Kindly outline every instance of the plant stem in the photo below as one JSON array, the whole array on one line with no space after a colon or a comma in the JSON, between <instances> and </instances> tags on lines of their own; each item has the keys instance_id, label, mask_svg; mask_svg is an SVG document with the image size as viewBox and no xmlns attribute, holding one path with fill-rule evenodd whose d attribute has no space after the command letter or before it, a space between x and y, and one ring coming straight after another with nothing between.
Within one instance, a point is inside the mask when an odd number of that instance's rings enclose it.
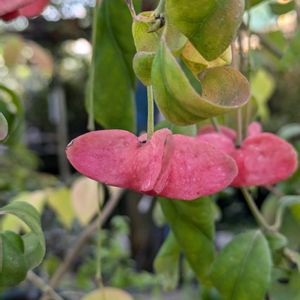
<instances>
[{"instance_id":1,"label":"plant stem","mask_svg":"<svg viewBox=\"0 0 300 300\"><path fill-rule=\"evenodd\" d=\"M97 17L98 13L99 1L96 1L95 8L94 6L93 13L92 34L92 45L93 49L92 54L92 58L90 68L89 81L88 86L89 84L88 103L88 122L87 129L91 131L95 130L94 113L94 83L95 65L95 61L96 47L95 42L96 44L97 24Z\"/></svg>"},{"instance_id":2,"label":"plant stem","mask_svg":"<svg viewBox=\"0 0 300 300\"><path fill-rule=\"evenodd\" d=\"M63 298L54 291L54 289L49 286L42 278L37 275L32 271L29 271L27 274L27 280L31 281L34 285L36 287L41 290L41 291L46 292L51 296L51 299L56 300L63 300Z\"/></svg>"},{"instance_id":3,"label":"plant stem","mask_svg":"<svg viewBox=\"0 0 300 300\"><path fill-rule=\"evenodd\" d=\"M212 126L213 126L215 131L218 133L222 132L221 131L220 127L216 118L214 117L213 117L209 120L211 120Z\"/></svg>"},{"instance_id":4,"label":"plant stem","mask_svg":"<svg viewBox=\"0 0 300 300\"><path fill-rule=\"evenodd\" d=\"M241 146L243 139L243 127L242 108L239 108L237 111L237 135L236 144L239 148Z\"/></svg>"},{"instance_id":5,"label":"plant stem","mask_svg":"<svg viewBox=\"0 0 300 300\"><path fill-rule=\"evenodd\" d=\"M160 1L157 7L154 12L154 15L157 17L161 15L163 12L164 14L165 8L165 0L160 0Z\"/></svg>"},{"instance_id":6,"label":"plant stem","mask_svg":"<svg viewBox=\"0 0 300 300\"><path fill-rule=\"evenodd\" d=\"M152 86L147 86L147 90L148 108L148 114L147 133L147 140L150 140L154 132L154 101L153 90Z\"/></svg>"},{"instance_id":7,"label":"plant stem","mask_svg":"<svg viewBox=\"0 0 300 300\"><path fill-rule=\"evenodd\" d=\"M257 222L262 229L269 232L274 232L274 228L268 224L259 210L256 205L254 200L248 190L244 187L242 187L241 190L248 205L248 206Z\"/></svg>"},{"instance_id":8,"label":"plant stem","mask_svg":"<svg viewBox=\"0 0 300 300\"><path fill-rule=\"evenodd\" d=\"M101 206L100 191L101 185L99 184L97 185L98 199L98 216L97 221L98 219L97 229L98 237L97 235L96 254L96 271L95 278L98 286L101 288L103 287L103 283L101 271L101 226L100 222L101 218Z\"/></svg>"},{"instance_id":9,"label":"plant stem","mask_svg":"<svg viewBox=\"0 0 300 300\"><path fill-rule=\"evenodd\" d=\"M49 285L52 289L56 288L60 282L62 278L72 265L78 256L82 249L93 235L97 232L99 222L101 226L105 223L117 205L123 192L124 191L120 189L112 194L112 195L105 206L101 215L82 232L78 239L73 246L69 250L63 262L56 271L50 280ZM49 296L45 293L41 300L49 300Z\"/></svg>"},{"instance_id":10,"label":"plant stem","mask_svg":"<svg viewBox=\"0 0 300 300\"><path fill-rule=\"evenodd\" d=\"M132 0L125 0L126 3L133 19L137 18L136 17L136 13Z\"/></svg>"}]
</instances>

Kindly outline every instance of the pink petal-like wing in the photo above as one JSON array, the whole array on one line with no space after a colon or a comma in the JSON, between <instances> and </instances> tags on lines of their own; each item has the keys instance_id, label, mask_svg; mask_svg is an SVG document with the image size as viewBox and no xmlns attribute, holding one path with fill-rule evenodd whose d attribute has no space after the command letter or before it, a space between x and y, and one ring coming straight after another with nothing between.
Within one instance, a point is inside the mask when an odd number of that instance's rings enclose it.
<instances>
[{"instance_id":1,"label":"pink petal-like wing","mask_svg":"<svg viewBox=\"0 0 300 300\"><path fill-rule=\"evenodd\" d=\"M234 152L233 156L238 166L239 173L231 185L238 187L239 186L255 186L270 185L285 180L294 173L297 168L297 153L291 145L282 139L273 134L267 133L262 133L246 138L240 149L238 149Z\"/></svg>"},{"instance_id":2,"label":"pink petal-like wing","mask_svg":"<svg viewBox=\"0 0 300 300\"><path fill-rule=\"evenodd\" d=\"M24 6L29 5L35 2L37 0L0 0L0 15L1 17L7 14L10 14L14 12Z\"/></svg>"},{"instance_id":3,"label":"pink petal-like wing","mask_svg":"<svg viewBox=\"0 0 300 300\"><path fill-rule=\"evenodd\" d=\"M165 197L187 200L192 200L202 196L213 194L220 191L229 185L237 174L237 168L233 159L216 148L205 142L203 142L195 138L181 135L173 135L173 139L174 147L172 157L170 161L170 173L165 187L160 194Z\"/></svg>"},{"instance_id":4,"label":"pink petal-like wing","mask_svg":"<svg viewBox=\"0 0 300 300\"><path fill-rule=\"evenodd\" d=\"M119 130L104 130L102 131L95 131L80 136L72 141L68 146L66 150L67 157L70 162L77 171L90 178L107 184L126 188L131 186L132 180L132 175L134 171L132 167L132 161L137 148L140 144L136 136L127 131Z\"/></svg>"},{"instance_id":5,"label":"pink petal-like wing","mask_svg":"<svg viewBox=\"0 0 300 300\"><path fill-rule=\"evenodd\" d=\"M48 4L49 0L35 0L35 1L19 9L19 14L23 16L30 17L39 16Z\"/></svg>"}]
</instances>

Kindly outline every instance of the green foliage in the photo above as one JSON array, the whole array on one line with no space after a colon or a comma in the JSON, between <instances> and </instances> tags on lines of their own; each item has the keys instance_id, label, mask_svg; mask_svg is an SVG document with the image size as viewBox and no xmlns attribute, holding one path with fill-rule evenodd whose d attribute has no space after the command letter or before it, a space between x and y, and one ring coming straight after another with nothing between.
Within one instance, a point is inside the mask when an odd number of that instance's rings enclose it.
<instances>
[{"instance_id":1,"label":"green foliage","mask_svg":"<svg viewBox=\"0 0 300 300\"><path fill-rule=\"evenodd\" d=\"M296 300L300 299L300 273L297 271L285 271L281 269L274 269L272 276L272 286L270 290L270 295L272 299L277 300Z\"/></svg>"},{"instance_id":2,"label":"green foliage","mask_svg":"<svg viewBox=\"0 0 300 300\"><path fill-rule=\"evenodd\" d=\"M135 107L134 100L135 78L132 68L132 60L135 52L133 40L131 34L131 17L129 12L126 7L125 1L121 0L109 1L111 0L104 0L96 11L96 22L94 28L94 54L93 63L91 67L90 82L90 89L88 93L88 108L90 113L94 113L95 120L100 124L106 128L115 128L135 131Z\"/></svg>"},{"instance_id":3,"label":"green foliage","mask_svg":"<svg viewBox=\"0 0 300 300\"><path fill-rule=\"evenodd\" d=\"M215 256L214 241L214 212L211 199L207 198L203 198L193 201L180 201L163 198L159 199L163 211L177 240L178 243L191 267L199 279L204 282L207 282L207 276Z\"/></svg>"},{"instance_id":4,"label":"green foliage","mask_svg":"<svg viewBox=\"0 0 300 300\"><path fill-rule=\"evenodd\" d=\"M227 49L234 37L241 23L244 10L244 0L229 0L219 1L213 0L209 1L187 0L166 0L166 10L167 20L184 34L201 54L206 59L210 61L218 57Z\"/></svg>"},{"instance_id":5,"label":"green foliage","mask_svg":"<svg viewBox=\"0 0 300 300\"><path fill-rule=\"evenodd\" d=\"M7 137L8 133L8 123L4 115L2 114L4 113L0 113L0 141L2 141Z\"/></svg>"},{"instance_id":6,"label":"green foliage","mask_svg":"<svg viewBox=\"0 0 300 300\"><path fill-rule=\"evenodd\" d=\"M160 110L169 121L177 125L189 125L194 124L202 120L234 110L242 106L248 101L250 94L248 82L238 71L228 67L220 67L208 69L201 76L202 96L195 90L178 63L169 48L166 42L162 41L153 63L152 72L152 82L157 103Z\"/></svg>"},{"instance_id":7,"label":"green foliage","mask_svg":"<svg viewBox=\"0 0 300 300\"><path fill-rule=\"evenodd\" d=\"M171 231L168 236L155 259L154 263L154 267L157 274L161 275L162 280L162 284L165 290L171 290L175 289L178 283L179 275L179 266L180 252L181 250L173 233Z\"/></svg>"},{"instance_id":8,"label":"green foliage","mask_svg":"<svg viewBox=\"0 0 300 300\"><path fill-rule=\"evenodd\" d=\"M217 258L212 267L211 278L213 283L220 292L222 296L223 300L263 300L268 289L271 278L271 264L272 266L270 251L266 240L260 231L251 231L239 235L225 247Z\"/></svg>"},{"instance_id":9,"label":"green foliage","mask_svg":"<svg viewBox=\"0 0 300 300\"><path fill-rule=\"evenodd\" d=\"M22 236L19 235L13 232L7 231L1 233L0 242L1 247L0 252L1 261L0 266L0 286L10 286L15 285L22 281L25 278L27 271L39 265L44 257L45 253L45 242L42 230L40 224L39 214L33 207L26 203L22 202L14 202L1 208L0 212L4 214L12 214L20 219L29 227L31 231Z\"/></svg>"},{"instance_id":10,"label":"green foliage","mask_svg":"<svg viewBox=\"0 0 300 300\"><path fill-rule=\"evenodd\" d=\"M20 127L23 116L23 107L21 101L14 91L10 89L2 84L0 84L0 103L1 123L0 127L1 135L0 139L3 140L8 135L13 137L6 142L10 143L18 139L18 128Z\"/></svg>"}]
</instances>

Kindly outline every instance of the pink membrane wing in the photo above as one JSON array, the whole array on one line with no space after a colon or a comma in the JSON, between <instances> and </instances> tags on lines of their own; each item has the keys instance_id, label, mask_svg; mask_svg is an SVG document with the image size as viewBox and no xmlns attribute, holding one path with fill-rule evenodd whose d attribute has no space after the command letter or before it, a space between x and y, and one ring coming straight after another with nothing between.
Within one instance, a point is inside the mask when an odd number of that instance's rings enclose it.
<instances>
[{"instance_id":1,"label":"pink membrane wing","mask_svg":"<svg viewBox=\"0 0 300 300\"><path fill-rule=\"evenodd\" d=\"M35 2L35 0L1 0L0 3L0 16L5 16L3 15L9 14L15 11L24 6L29 5Z\"/></svg>"},{"instance_id":2,"label":"pink membrane wing","mask_svg":"<svg viewBox=\"0 0 300 300\"><path fill-rule=\"evenodd\" d=\"M287 142L273 134L267 133L260 133L260 134L248 137L243 143L240 149L236 150L233 155L234 158L238 166L239 172L232 184L234 186L258 186L274 184L286 179L294 173L297 168L297 154L293 147Z\"/></svg>"},{"instance_id":3,"label":"pink membrane wing","mask_svg":"<svg viewBox=\"0 0 300 300\"><path fill-rule=\"evenodd\" d=\"M216 193L228 186L236 175L237 171L236 165L232 158L205 142L200 141L195 138L181 135L173 135L174 148L172 158L170 162L170 173L165 187L161 193L161 196L186 200L191 200L203 196Z\"/></svg>"},{"instance_id":4,"label":"pink membrane wing","mask_svg":"<svg viewBox=\"0 0 300 300\"><path fill-rule=\"evenodd\" d=\"M40 15L44 9L48 4L49 0L37 0L35 1L29 5L23 7L19 9L19 11L20 15L28 17L32 17Z\"/></svg>"},{"instance_id":5,"label":"pink membrane wing","mask_svg":"<svg viewBox=\"0 0 300 300\"><path fill-rule=\"evenodd\" d=\"M127 131L117 130L104 130L102 131L96 131L85 134L73 140L68 146L66 150L67 158L76 170L86 176L109 185L113 185L125 188L131 187L132 181L132 174L134 173L134 169L132 165L132 161L140 144L136 136Z\"/></svg>"},{"instance_id":6,"label":"pink membrane wing","mask_svg":"<svg viewBox=\"0 0 300 300\"><path fill-rule=\"evenodd\" d=\"M231 155L234 159L238 167L238 174L231 185L236 187L245 186L259 186L275 184L286 179L294 173L297 168L297 154L292 145L273 134L269 133L261 133L261 124L254 122L248 128L248 136L243 142L240 148L235 148L234 141L229 139L227 134L219 133L210 133L198 135L197 139L206 142L227 154Z\"/></svg>"}]
</instances>

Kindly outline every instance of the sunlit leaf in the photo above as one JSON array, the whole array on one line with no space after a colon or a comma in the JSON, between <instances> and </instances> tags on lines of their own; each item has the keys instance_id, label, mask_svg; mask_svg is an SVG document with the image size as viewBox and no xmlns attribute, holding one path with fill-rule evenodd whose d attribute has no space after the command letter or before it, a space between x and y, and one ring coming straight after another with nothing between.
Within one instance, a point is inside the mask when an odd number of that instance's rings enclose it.
<instances>
[{"instance_id":1,"label":"sunlit leaf","mask_svg":"<svg viewBox=\"0 0 300 300\"><path fill-rule=\"evenodd\" d=\"M64 187L59 189L50 191L48 197L48 203L49 205L54 211L57 215L58 218L66 228L70 228L74 219L75 215L74 216L74 211L71 200L71 191L68 189Z\"/></svg>"},{"instance_id":2,"label":"sunlit leaf","mask_svg":"<svg viewBox=\"0 0 300 300\"><path fill-rule=\"evenodd\" d=\"M82 300L133 300L133 298L126 292L120 289L108 287L107 287L97 290L94 291L82 298Z\"/></svg>"},{"instance_id":3,"label":"sunlit leaf","mask_svg":"<svg viewBox=\"0 0 300 300\"><path fill-rule=\"evenodd\" d=\"M263 69L260 69L252 76L251 81L251 90L252 94L255 98L258 106L258 113L259 115L262 119L266 119L269 115L269 110L267 104L268 101L274 92L275 90L276 84L274 79L270 73Z\"/></svg>"},{"instance_id":4,"label":"sunlit leaf","mask_svg":"<svg viewBox=\"0 0 300 300\"><path fill-rule=\"evenodd\" d=\"M82 225L87 225L97 213L104 199L104 191L103 186L95 181L90 179L86 177L79 177L73 184L71 190L71 194L72 202L74 210L76 216L79 220Z\"/></svg>"}]
</instances>

